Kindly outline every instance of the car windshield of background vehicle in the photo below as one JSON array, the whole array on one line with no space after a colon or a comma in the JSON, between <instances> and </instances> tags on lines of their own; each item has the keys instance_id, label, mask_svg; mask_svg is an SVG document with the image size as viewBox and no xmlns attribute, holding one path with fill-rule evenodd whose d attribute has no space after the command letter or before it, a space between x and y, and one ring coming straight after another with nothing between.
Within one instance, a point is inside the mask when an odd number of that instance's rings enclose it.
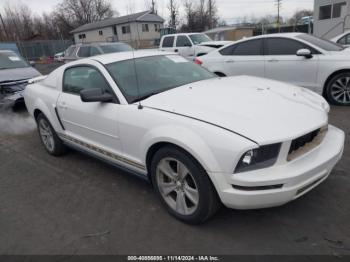
<instances>
[{"instance_id":1,"label":"car windshield of background vehicle","mask_svg":"<svg viewBox=\"0 0 350 262\"><path fill-rule=\"evenodd\" d=\"M170 55L166 56L156 56L141 58L127 60L106 65L109 71L120 89L129 103L133 103L145 99L150 96L184 85L216 77L214 74L178 55Z\"/></svg>"},{"instance_id":2,"label":"car windshield of background vehicle","mask_svg":"<svg viewBox=\"0 0 350 262\"><path fill-rule=\"evenodd\" d=\"M322 39L311 35L305 34L297 36L297 38L301 39L310 43L326 51L340 51L344 50L344 47L331 41Z\"/></svg>"},{"instance_id":3,"label":"car windshield of background vehicle","mask_svg":"<svg viewBox=\"0 0 350 262\"><path fill-rule=\"evenodd\" d=\"M110 44L108 45L100 45L101 50L102 48L103 53L110 53L121 52L132 51L132 49L129 45L125 44Z\"/></svg>"},{"instance_id":4,"label":"car windshield of background vehicle","mask_svg":"<svg viewBox=\"0 0 350 262\"><path fill-rule=\"evenodd\" d=\"M212 39L205 34L196 34L188 36L190 37L192 41L195 45L200 44L204 42L214 41Z\"/></svg>"},{"instance_id":5,"label":"car windshield of background vehicle","mask_svg":"<svg viewBox=\"0 0 350 262\"><path fill-rule=\"evenodd\" d=\"M3 69L9 69L20 68L29 67L29 64L21 57L15 53L13 52L0 52L0 70Z\"/></svg>"}]
</instances>

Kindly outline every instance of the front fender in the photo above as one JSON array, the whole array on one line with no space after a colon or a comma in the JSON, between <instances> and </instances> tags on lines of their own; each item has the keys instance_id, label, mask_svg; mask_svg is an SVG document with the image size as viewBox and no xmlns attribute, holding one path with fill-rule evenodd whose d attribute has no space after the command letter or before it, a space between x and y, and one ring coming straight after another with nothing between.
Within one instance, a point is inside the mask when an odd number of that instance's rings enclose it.
<instances>
[{"instance_id":1,"label":"front fender","mask_svg":"<svg viewBox=\"0 0 350 262\"><path fill-rule=\"evenodd\" d=\"M182 148L194 157L202 166L206 171L218 170L220 169L219 164L216 160L213 153L203 139L190 129L183 127L176 127L168 125L155 128L151 130L143 137L140 147L141 155L146 157L144 160L146 164L146 158L148 150L154 145L158 143L170 143Z\"/></svg>"}]
</instances>

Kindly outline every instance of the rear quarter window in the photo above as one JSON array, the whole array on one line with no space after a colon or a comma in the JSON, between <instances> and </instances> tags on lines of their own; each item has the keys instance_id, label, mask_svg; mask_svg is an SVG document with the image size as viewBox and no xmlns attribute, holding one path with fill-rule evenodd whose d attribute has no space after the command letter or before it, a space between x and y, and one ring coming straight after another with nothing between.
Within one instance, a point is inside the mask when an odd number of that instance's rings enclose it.
<instances>
[{"instance_id":1,"label":"rear quarter window","mask_svg":"<svg viewBox=\"0 0 350 262\"><path fill-rule=\"evenodd\" d=\"M162 47L173 47L174 43L174 36L170 36L172 37L164 37L162 44Z\"/></svg>"}]
</instances>

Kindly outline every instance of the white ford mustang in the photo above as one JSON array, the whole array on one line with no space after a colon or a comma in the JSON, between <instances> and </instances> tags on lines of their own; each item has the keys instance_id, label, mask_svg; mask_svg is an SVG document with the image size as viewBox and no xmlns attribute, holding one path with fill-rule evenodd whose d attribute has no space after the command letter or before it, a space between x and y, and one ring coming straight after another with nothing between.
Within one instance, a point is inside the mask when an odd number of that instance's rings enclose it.
<instances>
[{"instance_id":1,"label":"white ford mustang","mask_svg":"<svg viewBox=\"0 0 350 262\"><path fill-rule=\"evenodd\" d=\"M329 105L322 97L308 90L275 81L246 76L219 78L205 69L177 55L159 52L137 51L99 56L81 60L61 66L44 79L34 79L26 89L24 97L29 112L36 119L41 140L48 153L56 156L63 154L68 146L81 150L111 163L128 169L150 180L164 205L172 215L188 223L200 223L211 217L222 203L230 208L243 209L265 208L284 204L301 196L325 180L342 155L344 143L344 132L328 124Z\"/></svg>"}]
</instances>

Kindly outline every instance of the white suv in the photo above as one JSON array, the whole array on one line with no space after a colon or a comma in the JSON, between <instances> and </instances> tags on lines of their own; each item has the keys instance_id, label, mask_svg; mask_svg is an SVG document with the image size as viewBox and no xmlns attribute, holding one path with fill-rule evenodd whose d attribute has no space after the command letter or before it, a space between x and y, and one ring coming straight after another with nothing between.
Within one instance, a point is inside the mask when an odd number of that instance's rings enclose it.
<instances>
[{"instance_id":1,"label":"white suv","mask_svg":"<svg viewBox=\"0 0 350 262\"><path fill-rule=\"evenodd\" d=\"M288 33L286 34L273 34L254 37L242 40L214 51L206 55L196 59L196 63L201 65L220 76L247 75L259 76L291 83L300 86L308 88L326 97L333 104L350 106L350 52L343 47L330 41L324 40L307 34L299 33Z\"/></svg>"},{"instance_id":2,"label":"white suv","mask_svg":"<svg viewBox=\"0 0 350 262\"><path fill-rule=\"evenodd\" d=\"M174 52L179 54L185 57L190 59L195 57L204 55L216 49L224 46L228 44L232 43L232 41L213 41L210 37L203 33L182 33L178 34L172 34L163 36L161 40L159 49L162 51Z\"/></svg>"}]
</instances>

